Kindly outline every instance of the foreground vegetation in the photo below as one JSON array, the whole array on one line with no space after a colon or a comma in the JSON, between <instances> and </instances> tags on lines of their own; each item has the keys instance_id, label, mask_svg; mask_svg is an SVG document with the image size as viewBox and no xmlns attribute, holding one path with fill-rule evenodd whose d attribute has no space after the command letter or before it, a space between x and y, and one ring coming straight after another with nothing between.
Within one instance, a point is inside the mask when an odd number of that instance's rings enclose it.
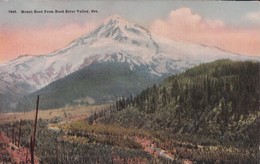
<instances>
[{"instance_id":1,"label":"foreground vegetation","mask_svg":"<svg viewBox=\"0 0 260 164\"><path fill-rule=\"evenodd\" d=\"M36 155L40 162L49 163L84 163L88 162L93 163L138 163L142 162L146 163L153 160L152 156L142 150L139 144L127 138L122 141L116 136L111 135L109 139L104 138L97 132L91 132L91 135L87 136L83 135L84 130L77 133L77 129L76 129L68 134L61 129L56 131L48 129L48 121L40 119L39 122L37 137L36 151ZM31 132L32 121L26 120L22 120L22 126L21 145L29 148L29 140ZM19 124L19 122L14 122L0 125L0 130L5 133L12 138L13 131ZM107 141L115 141L109 143ZM17 134L17 131L13 132Z\"/></svg>"},{"instance_id":2,"label":"foreground vegetation","mask_svg":"<svg viewBox=\"0 0 260 164\"><path fill-rule=\"evenodd\" d=\"M202 163L258 163L259 159L259 96L260 86L259 82L260 64L256 62L234 62L227 60L221 60L208 64L204 64L188 70L182 74L170 77L160 85L148 88L138 95L119 99L113 106L101 106L97 108L93 106L90 111L75 109L63 109L58 112L52 111L46 111L46 117L41 117L37 130L36 155L38 160L43 163L181 163L185 162ZM10 116L12 121L5 121L0 124L0 130L13 139L20 132L16 129L21 125L21 145L28 148L33 121L27 120L20 121L15 117ZM12 157L7 156L10 163Z\"/></svg>"},{"instance_id":3,"label":"foreground vegetation","mask_svg":"<svg viewBox=\"0 0 260 164\"><path fill-rule=\"evenodd\" d=\"M36 155L39 162L50 163L84 163L88 162L95 163L173 163L182 163L186 161L201 163L257 163L257 154L247 149L231 147L226 147L222 145L218 145L214 146L210 145L201 145L188 140L188 136L166 134L160 131L149 131L141 129L127 128L120 127L115 125L95 124L90 125L84 120L80 120L70 123L60 124L56 124L57 130L49 129L48 124L52 122L40 119L38 128L36 150ZM31 133L32 121L24 120L22 123L21 145L29 148L29 137ZM14 122L0 125L0 130L6 133L10 137L13 128L18 127L19 122ZM151 143L146 148L154 148L152 152L146 151L144 146L136 139L142 139ZM173 159L168 159L162 156L158 152L156 156L156 148L160 152L164 151L171 155Z\"/></svg>"}]
</instances>

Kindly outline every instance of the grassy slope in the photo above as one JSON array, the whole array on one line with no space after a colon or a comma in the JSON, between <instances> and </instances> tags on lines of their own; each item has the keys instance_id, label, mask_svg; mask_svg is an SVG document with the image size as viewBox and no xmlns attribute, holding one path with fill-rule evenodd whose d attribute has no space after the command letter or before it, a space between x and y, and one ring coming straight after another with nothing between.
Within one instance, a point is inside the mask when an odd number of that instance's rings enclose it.
<instances>
[{"instance_id":1,"label":"grassy slope","mask_svg":"<svg viewBox=\"0 0 260 164\"><path fill-rule=\"evenodd\" d=\"M69 122L80 119L84 119L92 113L95 112L101 111L106 109L106 108L110 106L105 104L103 105L83 106L67 107L56 109L43 110L39 110L38 117L40 119L55 120L63 120L64 122L68 121ZM22 112L8 113L4 113L0 115L0 124L4 124L10 122L14 122L22 120L31 120L35 119L35 111L31 111L29 112Z\"/></svg>"}]
</instances>

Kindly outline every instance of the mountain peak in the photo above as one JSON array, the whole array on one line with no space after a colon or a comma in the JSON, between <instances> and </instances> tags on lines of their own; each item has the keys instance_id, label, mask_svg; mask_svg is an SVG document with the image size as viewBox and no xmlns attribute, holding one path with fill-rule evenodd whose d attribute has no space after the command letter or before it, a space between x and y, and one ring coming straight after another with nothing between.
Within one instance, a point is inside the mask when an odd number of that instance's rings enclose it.
<instances>
[{"instance_id":1,"label":"mountain peak","mask_svg":"<svg viewBox=\"0 0 260 164\"><path fill-rule=\"evenodd\" d=\"M113 15L105 19L104 24L107 24L111 23L115 25L118 24L129 24L129 22L128 22L123 18L121 16L114 14L116 15Z\"/></svg>"},{"instance_id":2,"label":"mountain peak","mask_svg":"<svg viewBox=\"0 0 260 164\"><path fill-rule=\"evenodd\" d=\"M120 16L116 14L114 15L112 15L106 18L105 20L122 20L124 19Z\"/></svg>"},{"instance_id":3,"label":"mountain peak","mask_svg":"<svg viewBox=\"0 0 260 164\"><path fill-rule=\"evenodd\" d=\"M109 17L108 17L95 29L91 32L86 34L79 38L71 42L71 46L86 44L89 40L92 44L94 40L95 41L105 39L109 42L113 40L119 42L124 43L128 43L129 45L142 46L148 47L152 48L155 44L149 31L143 27L135 23L129 22L120 16L118 15L113 15Z\"/></svg>"},{"instance_id":4,"label":"mountain peak","mask_svg":"<svg viewBox=\"0 0 260 164\"><path fill-rule=\"evenodd\" d=\"M130 23L121 17L117 15L113 15L105 19L105 21L95 30L87 37L97 37L110 38L114 40L120 41L124 41L127 40L128 36L128 33L126 29L130 27L132 27L136 24Z\"/></svg>"}]
</instances>

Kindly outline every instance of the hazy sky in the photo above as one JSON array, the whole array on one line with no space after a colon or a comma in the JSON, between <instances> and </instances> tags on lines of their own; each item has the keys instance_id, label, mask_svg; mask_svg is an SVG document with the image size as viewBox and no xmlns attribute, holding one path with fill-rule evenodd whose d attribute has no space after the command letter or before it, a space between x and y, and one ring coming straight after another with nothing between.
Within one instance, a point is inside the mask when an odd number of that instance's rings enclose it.
<instances>
[{"instance_id":1,"label":"hazy sky","mask_svg":"<svg viewBox=\"0 0 260 164\"><path fill-rule=\"evenodd\" d=\"M156 0L129 1L105 0L107 1L59 0L0 0L0 63L17 57L24 54L31 54L35 55L48 53L55 50L63 47L71 41L79 36L88 32L97 26L102 20L111 15L117 14L131 22L135 22L145 27L158 35L166 37L170 39L177 39L219 47L226 50L248 55L260 56L260 3L256 1L254 2L237 2L231 1L227 2L219 1L198 1L194 2L188 1L180 1L176 2L168 0L154 1ZM60 14L50 13L39 13L21 14L21 10L97 10L99 13L64 13ZM16 10L17 13L10 13L9 10Z\"/></svg>"}]
</instances>

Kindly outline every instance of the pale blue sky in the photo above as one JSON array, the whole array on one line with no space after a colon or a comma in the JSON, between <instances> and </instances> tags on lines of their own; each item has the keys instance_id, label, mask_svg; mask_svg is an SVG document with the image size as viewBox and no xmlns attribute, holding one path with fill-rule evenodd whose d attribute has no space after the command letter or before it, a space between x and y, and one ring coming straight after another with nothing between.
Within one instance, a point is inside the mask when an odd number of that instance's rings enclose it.
<instances>
[{"instance_id":1,"label":"pale blue sky","mask_svg":"<svg viewBox=\"0 0 260 164\"><path fill-rule=\"evenodd\" d=\"M137 1L118 1L114 0L98 1L86 1L80 0L76 1L62 0L57 0L53 1L47 0L0 0L0 22L6 26L16 26L20 27L27 26L44 26L48 23L55 25L62 25L70 22L79 23L84 23L88 21L101 21L106 17L114 14L118 14L128 20L136 22L148 28L155 19L166 19L171 10L174 10L181 7L187 7L191 8L193 12L197 13L204 17L211 19L219 19L228 24L242 26L252 25L250 21L244 18L250 12L255 12L260 10L260 5L258 1L252 2L222 1L197 1L193 2L189 1L175 1L165 0L157 1L153 0ZM48 10L62 9L95 9L100 12L97 14L9 14L8 11L13 9L19 10L50 9Z\"/></svg>"}]
</instances>

